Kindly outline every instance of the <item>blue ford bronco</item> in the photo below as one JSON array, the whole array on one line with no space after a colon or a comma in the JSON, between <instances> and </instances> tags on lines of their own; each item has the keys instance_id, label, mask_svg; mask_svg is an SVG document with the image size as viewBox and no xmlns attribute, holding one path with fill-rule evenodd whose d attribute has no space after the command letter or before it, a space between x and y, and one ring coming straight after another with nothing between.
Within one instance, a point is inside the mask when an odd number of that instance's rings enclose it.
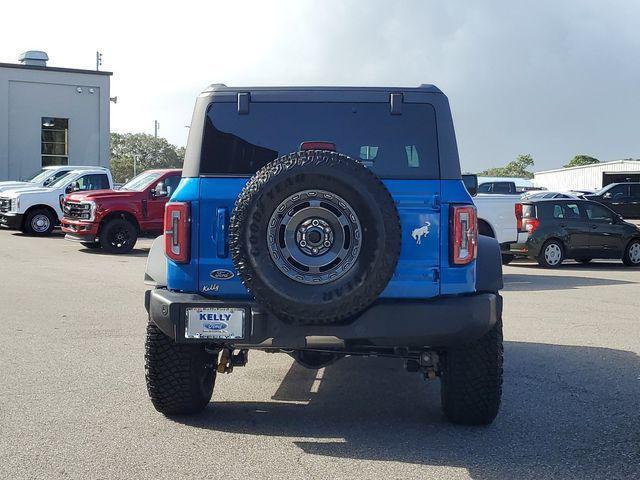
<instances>
[{"instance_id":1,"label":"blue ford bronco","mask_svg":"<svg viewBox=\"0 0 640 480\"><path fill-rule=\"evenodd\" d=\"M478 236L475 206L462 181L454 129L447 96L430 84L414 88L345 88L311 87L235 88L213 84L198 97L193 115L181 181L165 210L164 236L156 239L149 256L145 280L156 287L146 292L145 305L148 312L145 363L147 389L154 407L167 416L199 412L209 404L217 375L247 364L249 349L287 353L305 367L319 369L347 355L384 356L404 359L407 370L423 374L428 379L440 378L442 405L445 416L454 423L477 425L492 423L499 409L502 385L502 278L500 248L493 238Z\"/></svg>"}]
</instances>

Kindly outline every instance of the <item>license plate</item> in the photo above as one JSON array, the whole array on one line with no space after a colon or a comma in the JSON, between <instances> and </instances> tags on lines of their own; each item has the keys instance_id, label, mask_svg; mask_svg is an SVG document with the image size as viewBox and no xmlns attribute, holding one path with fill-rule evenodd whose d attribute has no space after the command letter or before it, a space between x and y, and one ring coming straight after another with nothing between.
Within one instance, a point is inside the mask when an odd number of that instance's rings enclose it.
<instances>
[{"instance_id":1,"label":"license plate","mask_svg":"<svg viewBox=\"0 0 640 480\"><path fill-rule=\"evenodd\" d=\"M245 314L245 310L241 308L227 307L229 308L188 308L186 311L186 323L185 338L230 339L242 339L244 336Z\"/></svg>"}]
</instances>

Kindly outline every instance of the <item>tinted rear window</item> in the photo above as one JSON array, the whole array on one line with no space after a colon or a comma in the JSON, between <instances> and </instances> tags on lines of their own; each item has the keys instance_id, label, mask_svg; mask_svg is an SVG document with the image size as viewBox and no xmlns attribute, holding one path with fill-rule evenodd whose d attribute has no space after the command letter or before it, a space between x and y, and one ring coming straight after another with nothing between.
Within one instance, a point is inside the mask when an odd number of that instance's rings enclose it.
<instances>
[{"instance_id":1,"label":"tinted rear window","mask_svg":"<svg viewBox=\"0 0 640 480\"><path fill-rule=\"evenodd\" d=\"M272 160L298 150L302 142L321 141L335 143L337 151L359 160L379 176L385 178L416 178L439 179L437 139L435 113L433 107L427 104L403 104L401 115L391 115L389 103L269 103L251 102L249 114L238 114L236 103L214 103L209 107L205 127L200 175L251 175Z\"/></svg>"}]
</instances>

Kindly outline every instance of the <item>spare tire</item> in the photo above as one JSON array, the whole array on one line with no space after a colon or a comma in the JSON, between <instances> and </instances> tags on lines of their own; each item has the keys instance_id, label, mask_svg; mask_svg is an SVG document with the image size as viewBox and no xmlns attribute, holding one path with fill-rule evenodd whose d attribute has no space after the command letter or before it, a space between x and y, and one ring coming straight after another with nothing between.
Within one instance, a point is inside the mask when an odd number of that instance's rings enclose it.
<instances>
[{"instance_id":1,"label":"spare tire","mask_svg":"<svg viewBox=\"0 0 640 480\"><path fill-rule=\"evenodd\" d=\"M359 162L336 152L317 150L293 153L270 162L251 178L238 197L230 224L230 247L234 264L243 283L259 304L284 321L299 324L325 324L342 322L362 311L376 299L387 285L396 268L401 247L401 228L398 214L393 198L380 180Z\"/></svg>"}]
</instances>

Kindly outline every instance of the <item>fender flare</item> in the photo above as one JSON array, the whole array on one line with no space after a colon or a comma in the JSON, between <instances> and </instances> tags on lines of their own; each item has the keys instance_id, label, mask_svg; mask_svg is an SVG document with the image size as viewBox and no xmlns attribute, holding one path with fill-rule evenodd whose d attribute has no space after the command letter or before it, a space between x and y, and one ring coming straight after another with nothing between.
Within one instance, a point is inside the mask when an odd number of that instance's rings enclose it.
<instances>
[{"instance_id":1,"label":"fender flare","mask_svg":"<svg viewBox=\"0 0 640 480\"><path fill-rule=\"evenodd\" d=\"M167 260L164 251L164 236L160 235L154 240L148 255L146 264L144 280L145 284L157 287L167 287Z\"/></svg>"},{"instance_id":2,"label":"fender flare","mask_svg":"<svg viewBox=\"0 0 640 480\"><path fill-rule=\"evenodd\" d=\"M503 279L501 255L500 246L497 240L494 238L482 235L478 235L478 247L476 263L476 278L475 287L477 292L489 292L496 293L503 288Z\"/></svg>"}]
</instances>

